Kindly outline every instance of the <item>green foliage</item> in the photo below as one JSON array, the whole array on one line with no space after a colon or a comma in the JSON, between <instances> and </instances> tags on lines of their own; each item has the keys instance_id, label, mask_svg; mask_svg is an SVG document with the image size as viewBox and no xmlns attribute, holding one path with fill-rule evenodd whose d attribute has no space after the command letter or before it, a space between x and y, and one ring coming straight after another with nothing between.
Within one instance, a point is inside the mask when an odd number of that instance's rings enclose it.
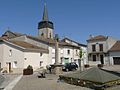
<instances>
[{"instance_id":1,"label":"green foliage","mask_svg":"<svg viewBox=\"0 0 120 90\"><path fill-rule=\"evenodd\" d=\"M80 48L79 56L81 60L84 55L84 53L82 49Z\"/></svg>"}]
</instances>

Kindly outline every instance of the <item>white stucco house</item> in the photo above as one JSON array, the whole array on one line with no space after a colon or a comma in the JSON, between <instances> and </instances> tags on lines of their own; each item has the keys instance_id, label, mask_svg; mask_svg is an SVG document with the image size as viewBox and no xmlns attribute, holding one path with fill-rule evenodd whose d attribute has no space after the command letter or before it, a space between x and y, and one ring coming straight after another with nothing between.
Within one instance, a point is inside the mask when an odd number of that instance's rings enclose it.
<instances>
[{"instance_id":1,"label":"white stucco house","mask_svg":"<svg viewBox=\"0 0 120 90\"><path fill-rule=\"evenodd\" d=\"M3 39L1 39L0 42L0 67L4 69L2 70L7 70L7 72L22 72L22 71L25 67L26 69L28 65L30 65L34 66L33 69L35 69L41 66L43 66L47 65L47 62L48 58L47 60L48 50L46 49L44 49L40 47L38 47L23 41L10 41Z\"/></svg>"},{"instance_id":2,"label":"white stucco house","mask_svg":"<svg viewBox=\"0 0 120 90\"><path fill-rule=\"evenodd\" d=\"M113 65L120 65L120 41L117 41L109 51L109 53L110 59L109 57L110 61L110 64Z\"/></svg>"},{"instance_id":3,"label":"white stucco house","mask_svg":"<svg viewBox=\"0 0 120 90\"><path fill-rule=\"evenodd\" d=\"M120 53L119 48L120 50L120 45L118 40L110 36L107 36L99 35L97 36L89 36L91 37L87 40L87 44L88 60L90 65L104 64L105 65L120 65Z\"/></svg>"},{"instance_id":4,"label":"white stucco house","mask_svg":"<svg viewBox=\"0 0 120 90\"><path fill-rule=\"evenodd\" d=\"M55 62L55 47L54 30L54 26L52 22L50 20L49 22L48 15L46 5L44 7L44 11L42 21L41 20L38 24L38 35L34 36L23 34L17 32L13 32L9 30L8 30L1 36L0 41L0 68L3 68L3 70L7 70L7 72L11 72L9 71L16 72L22 72L24 68L25 68L29 65L31 65L35 71L38 68L42 67L46 68L47 65L54 64ZM87 62L87 55L86 50L87 52L87 46L83 44L81 44L73 40L67 38L63 38L65 39L59 40L59 63L63 64L71 62L75 62L78 63L79 57L79 52L80 48L84 51L83 62L85 65Z\"/></svg>"}]
</instances>

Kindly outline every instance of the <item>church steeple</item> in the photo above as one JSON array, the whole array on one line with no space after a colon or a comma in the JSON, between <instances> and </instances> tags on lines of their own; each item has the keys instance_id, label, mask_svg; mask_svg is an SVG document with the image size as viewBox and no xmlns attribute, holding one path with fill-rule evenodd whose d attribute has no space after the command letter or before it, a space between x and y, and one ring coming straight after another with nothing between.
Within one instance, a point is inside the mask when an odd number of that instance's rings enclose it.
<instances>
[{"instance_id":1,"label":"church steeple","mask_svg":"<svg viewBox=\"0 0 120 90\"><path fill-rule=\"evenodd\" d=\"M52 22L50 21L49 21L48 17L48 13L46 3L44 5L44 9L43 13L42 22L41 20L38 24L38 36L46 38L53 38L54 36L53 35L53 31L54 27Z\"/></svg>"},{"instance_id":2,"label":"church steeple","mask_svg":"<svg viewBox=\"0 0 120 90\"><path fill-rule=\"evenodd\" d=\"M44 9L42 21L49 21L48 16L47 7L46 6L46 2L44 5Z\"/></svg>"}]
</instances>

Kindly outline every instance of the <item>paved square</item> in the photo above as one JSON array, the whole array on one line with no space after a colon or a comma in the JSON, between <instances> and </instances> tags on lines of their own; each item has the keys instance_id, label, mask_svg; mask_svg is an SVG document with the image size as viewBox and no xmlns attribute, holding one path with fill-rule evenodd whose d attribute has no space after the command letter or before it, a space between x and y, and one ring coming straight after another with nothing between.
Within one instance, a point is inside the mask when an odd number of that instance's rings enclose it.
<instances>
[{"instance_id":1,"label":"paved square","mask_svg":"<svg viewBox=\"0 0 120 90\"><path fill-rule=\"evenodd\" d=\"M66 83L60 82L57 81L58 77L59 76L53 75L49 75L51 74L46 75L46 78L38 78L36 74L35 75L25 76L22 77L22 78L13 89L14 90L90 90L90 89L83 87L72 85Z\"/></svg>"}]
</instances>

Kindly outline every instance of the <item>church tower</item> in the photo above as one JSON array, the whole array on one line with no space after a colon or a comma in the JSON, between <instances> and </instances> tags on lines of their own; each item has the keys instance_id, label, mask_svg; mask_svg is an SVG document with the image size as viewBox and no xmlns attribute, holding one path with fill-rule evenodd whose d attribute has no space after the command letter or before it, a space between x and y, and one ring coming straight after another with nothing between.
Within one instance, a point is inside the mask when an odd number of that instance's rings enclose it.
<instances>
[{"instance_id":1,"label":"church tower","mask_svg":"<svg viewBox=\"0 0 120 90\"><path fill-rule=\"evenodd\" d=\"M52 22L50 20L49 22L48 15L46 4L44 4L44 10L43 14L42 21L38 23L38 36L40 37L53 39L54 35L53 36L53 31L54 27Z\"/></svg>"}]
</instances>

